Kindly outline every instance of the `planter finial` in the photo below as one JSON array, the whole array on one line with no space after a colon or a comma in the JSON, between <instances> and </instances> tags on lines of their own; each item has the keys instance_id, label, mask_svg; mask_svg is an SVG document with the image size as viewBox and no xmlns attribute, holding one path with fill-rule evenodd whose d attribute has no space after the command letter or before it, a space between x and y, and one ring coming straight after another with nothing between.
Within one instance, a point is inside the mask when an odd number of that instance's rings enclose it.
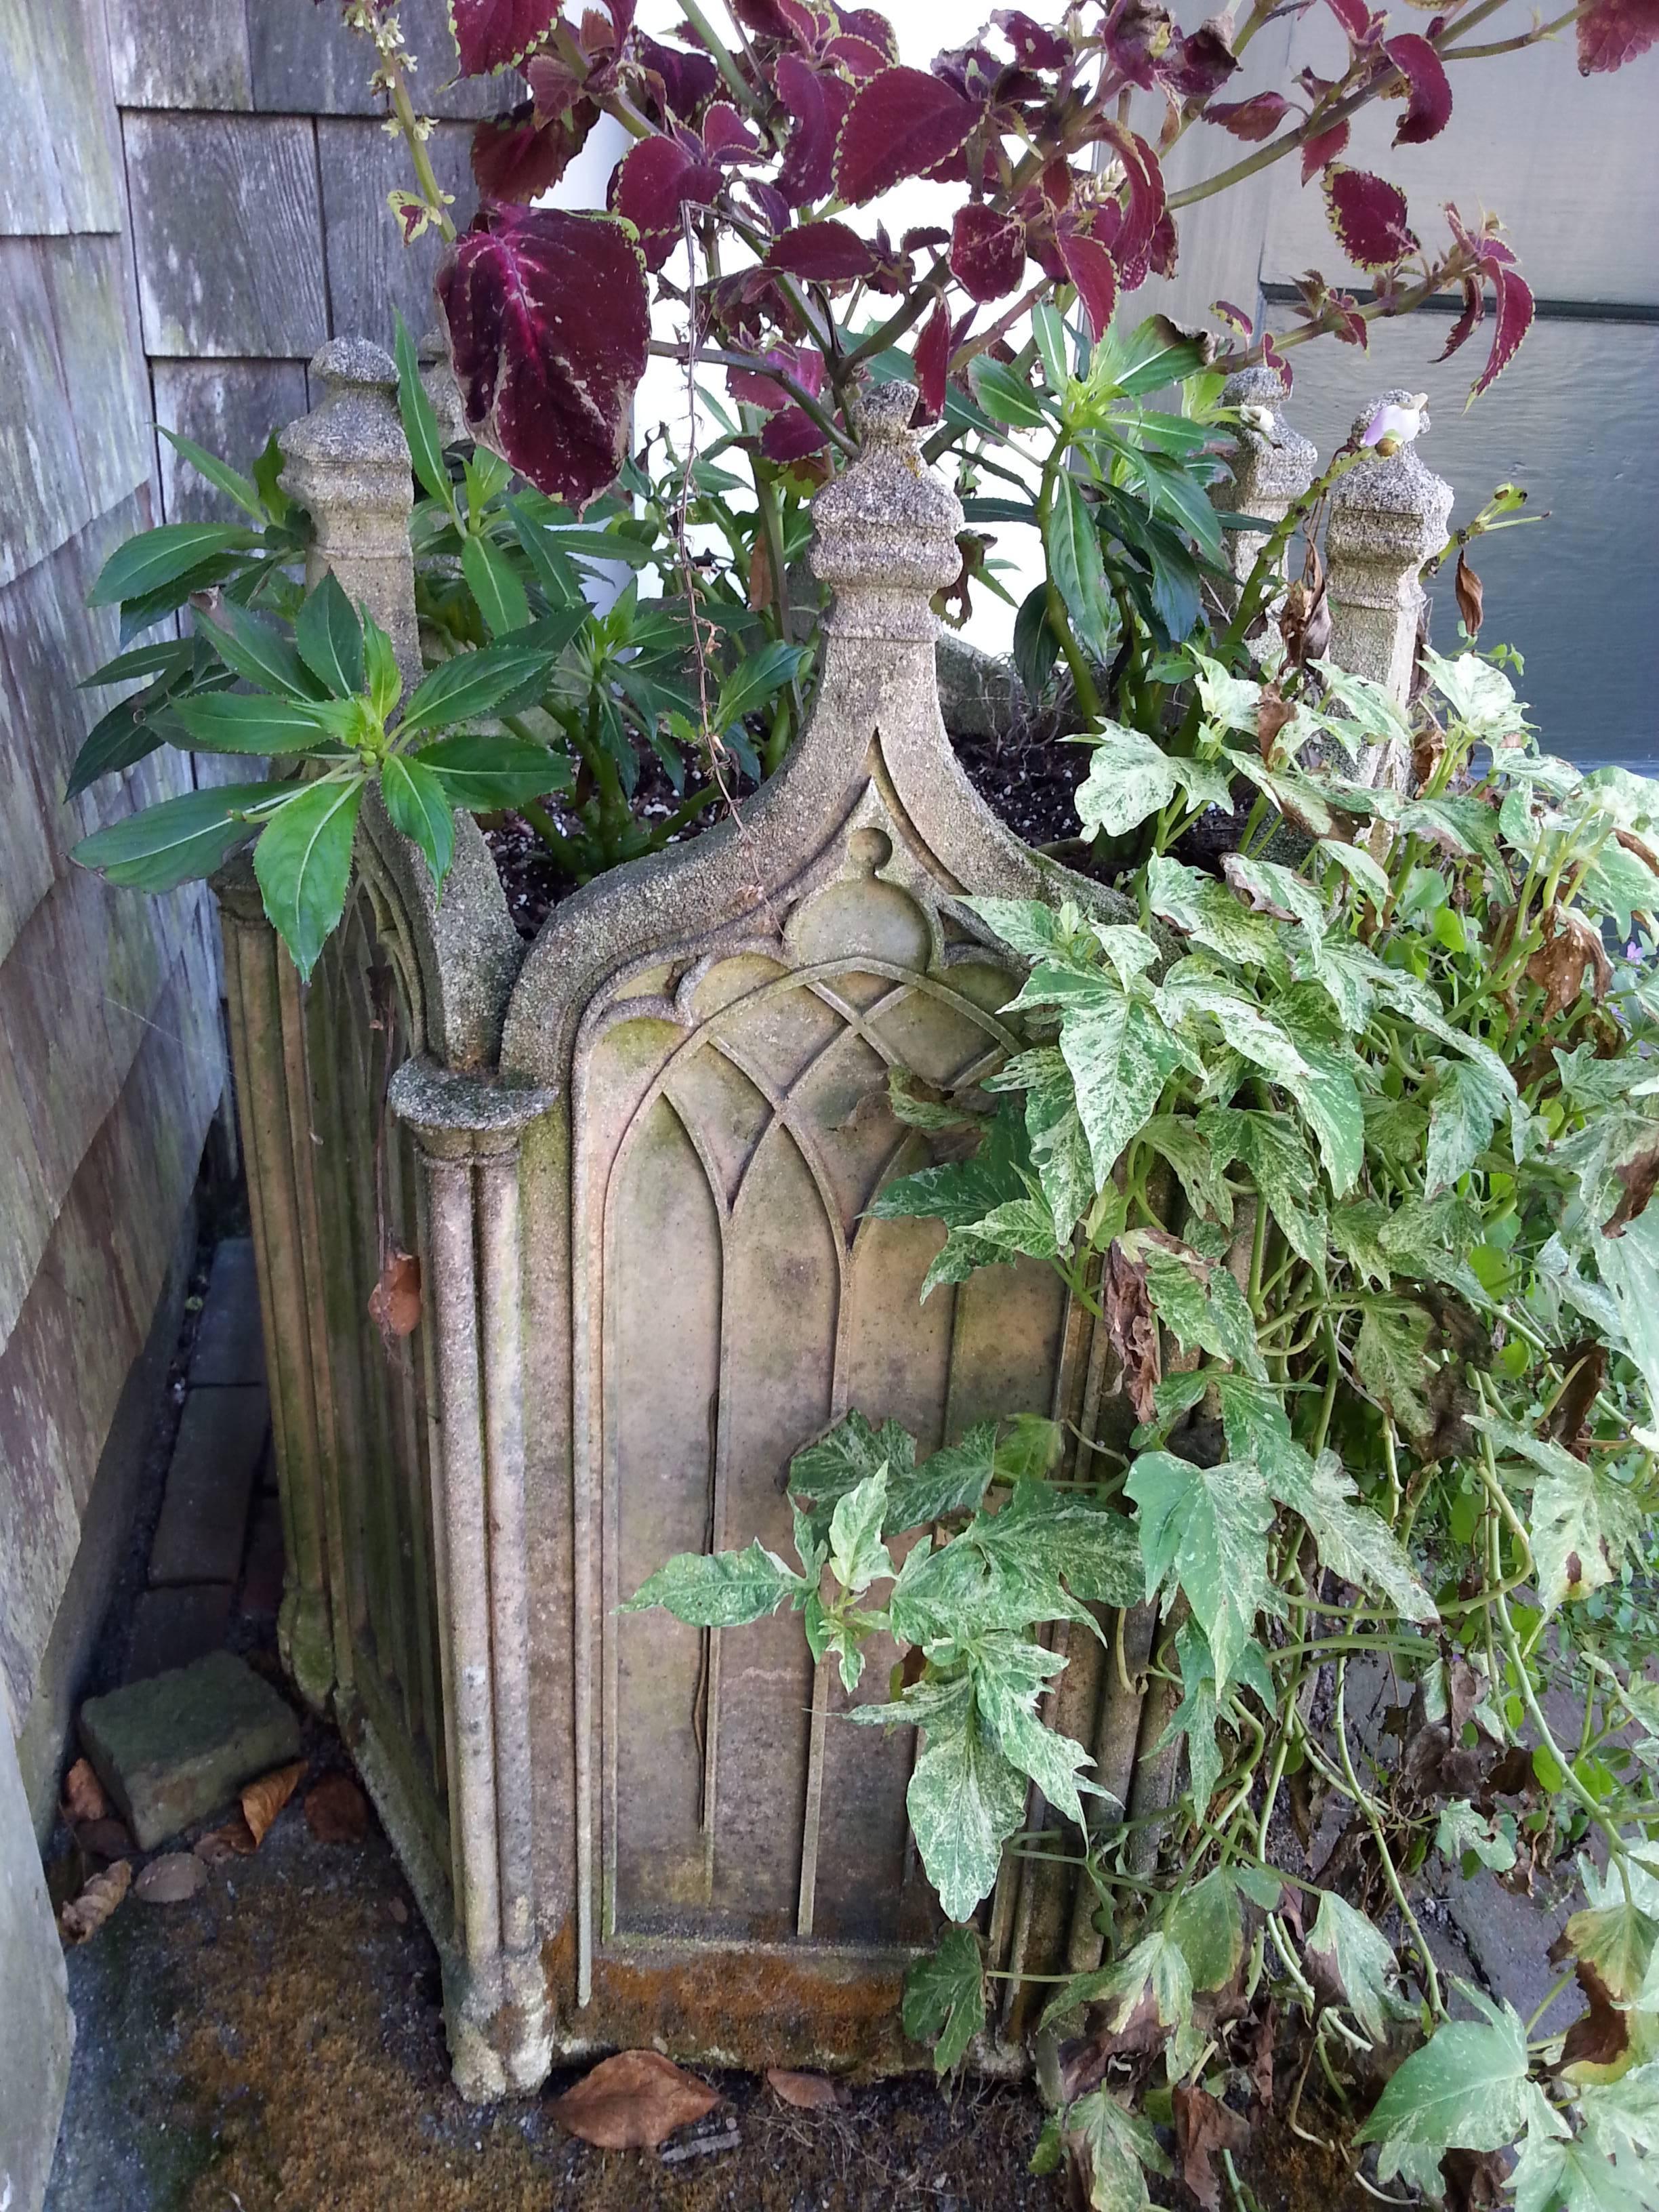
<instances>
[{"instance_id":1,"label":"planter finial","mask_svg":"<svg viewBox=\"0 0 1659 2212\"><path fill-rule=\"evenodd\" d=\"M908 428L917 397L914 385L896 381L868 388L854 404L854 422L861 440L860 451L842 473L817 495L812 508L816 538L811 558L814 573L834 589L835 599L824 626L839 635L932 642L939 625L928 603L933 594L954 581L962 566L957 536L964 525L961 506L952 492L927 466L921 453L921 436Z\"/></svg>"},{"instance_id":2,"label":"planter finial","mask_svg":"<svg viewBox=\"0 0 1659 2212\"><path fill-rule=\"evenodd\" d=\"M1279 374L1262 365L1242 370L1228 379L1220 396L1224 405L1241 410L1242 419L1228 462L1230 473L1212 488L1211 499L1221 509L1261 520L1261 532L1224 531L1227 562L1238 585L1247 582L1267 535L1281 522L1291 506L1308 490L1319 470L1317 447L1290 425L1280 410L1288 393Z\"/></svg>"},{"instance_id":3,"label":"planter finial","mask_svg":"<svg viewBox=\"0 0 1659 2212\"><path fill-rule=\"evenodd\" d=\"M1420 580L1423 564L1443 546L1454 495L1451 486L1431 471L1420 459L1417 441L1431 427L1420 395L1400 388L1382 392L1355 418L1352 436L1364 443L1379 420L1415 422L1415 431L1383 438L1374 456L1357 463L1334 489L1327 531L1328 594L1332 617L1331 656L1344 667L1386 687L1402 705L1409 697L1419 636L1426 617L1427 597Z\"/></svg>"}]
</instances>

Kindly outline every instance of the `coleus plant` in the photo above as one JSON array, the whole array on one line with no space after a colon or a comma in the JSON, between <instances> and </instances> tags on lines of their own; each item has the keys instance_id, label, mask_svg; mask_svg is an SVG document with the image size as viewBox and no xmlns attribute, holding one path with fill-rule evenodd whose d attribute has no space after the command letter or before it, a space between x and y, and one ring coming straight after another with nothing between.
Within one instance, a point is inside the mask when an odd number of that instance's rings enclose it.
<instances>
[{"instance_id":1,"label":"coleus plant","mask_svg":"<svg viewBox=\"0 0 1659 2212\"><path fill-rule=\"evenodd\" d=\"M1414 28L1354 0L1330 0L1333 75L1304 69L1286 88L1231 97L1244 52L1274 11L1271 0L1183 32L1158 0L1088 0L1042 21L1019 9L997 9L975 40L921 68L902 58L893 24L878 10L827 0L732 0L725 35L699 0L683 0L672 45L637 28L635 0L610 0L568 20L557 0L453 0L452 24L463 75L522 70L530 96L477 131L472 161L483 204L460 233L433 174L394 6L347 0L345 18L375 44L375 78L412 155L415 187L392 195L407 236L435 224L449 240L438 291L470 426L545 493L581 505L611 483L623 458L629 404L653 348L768 380L775 397L760 443L773 461L836 457L852 441L851 397L884 356L903 345L927 416L940 417L976 358L1013 355L1032 306L1049 296L1079 311L1097 341L1121 297L1176 266L1182 212L1288 157L1323 194L1336 245L1371 287L1367 302L1312 273L1290 327L1273 331L1219 301L1224 369L1265 360L1289 378L1288 349L1322 331L1363 345L1370 322L1456 288L1464 303L1445 350L1466 342L1493 295L1494 342L1474 390L1484 390L1513 356L1533 318L1533 297L1493 217L1471 222L1449 209L1447 241L1425 247L1397 185L1345 161L1353 115L1373 100L1400 100L1397 147L1433 140L1453 114L1452 64L1520 46L1577 23L1582 69L1616 69L1659 36L1651 0L1583 0L1558 20L1482 42L1471 35L1505 0L1463 0ZM533 205L560 179L604 115L633 142L611 176L603 213ZM870 210L896 187L919 178L960 189L950 222L891 235ZM1169 190L1162 166L1171 145L1193 131L1221 133L1251 148L1194 185ZM684 325L674 338L653 339L651 278Z\"/></svg>"},{"instance_id":2,"label":"coleus plant","mask_svg":"<svg viewBox=\"0 0 1659 2212\"><path fill-rule=\"evenodd\" d=\"M1052 1993L1061 2106L1040 2154L1070 2154L1092 2205L1134 2208L1169 2162L1161 2120L1201 2202L1218 2201L1203 2156L1243 2145L1279 2022L1298 2022L1286 2118L1376 2149L1376 2178L1445 2197L1473 2161L1525 2212L1659 2205L1659 1617L1652 1603L1659 1489L1659 784L1609 768L1585 775L1539 750L1509 681L1491 659L1425 656L1429 684L1410 718L1382 691L1328 663L1297 670L1270 631L1252 678L1199 659L1200 718L1186 755L1115 724L1100 730L1079 809L1144 843L1118 908L968 901L1029 974L1012 1007L1027 1048L962 1097L893 1079L894 1112L950 1139L936 1164L885 1185L872 1213L938 1218L945 1232L922 1294L1018 1256L1052 1266L1107 1335L1121 1370L1122 1421L1076 1443L1036 1420L975 1429L921 1463L903 1431L853 1415L793 1462L796 1561L763 1549L670 1560L631 1601L726 1627L789 1605L850 1687L873 1648L902 1655L887 1696L848 1717L920 1729L910 1824L951 1928L908 1979L905 2025L954 2065L987 2018L981 1909L1008 1852L1071 1853L1096 1899L1105 1960ZM1177 1768L1169 1810L1129 1825L1043 1706L1064 1665L1042 1633L1055 1620L1112 1637L1109 1607L1158 1607L1146 1692ZM1561 1973L1531 2020L1449 1977L1425 1934L1423 1895L1460 1873L1523 1889L1550 1878L1580 1892L1552 1955ZM1257 793L1243 842L1211 875L1171 850L1218 775ZM1377 787L1358 771L1382 744L1412 757L1410 788ZM1399 1684L1383 1738L1360 1721L1382 1679Z\"/></svg>"}]
</instances>

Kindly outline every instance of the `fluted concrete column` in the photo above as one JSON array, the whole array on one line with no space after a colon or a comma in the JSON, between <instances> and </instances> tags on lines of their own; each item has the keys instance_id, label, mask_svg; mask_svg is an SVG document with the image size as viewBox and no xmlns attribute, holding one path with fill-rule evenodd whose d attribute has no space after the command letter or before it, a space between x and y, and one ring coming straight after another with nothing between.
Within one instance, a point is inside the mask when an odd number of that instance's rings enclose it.
<instances>
[{"instance_id":1,"label":"fluted concrete column","mask_svg":"<svg viewBox=\"0 0 1659 2212\"><path fill-rule=\"evenodd\" d=\"M1222 404L1245 411L1228 459L1229 474L1217 479L1209 490L1212 501L1220 510L1261 519L1261 532L1223 531L1227 562L1239 588L1248 580L1267 537L1313 483L1320 467L1316 447L1290 425L1280 410L1287 394L1281 379L1271 369L1259 366L1236 373L1223 387Z\"/></svg>"},{"instance_id":2,"label":"fluted concrete column","mask_svg":"<svg viewBox=\"0 0 1659 2212\"><path fill-rule=\"evenodd\" d=\"M388 1103L416 1138L427 1192L424 1293L435 1352L437 1402L429 1410L434 1516L443 1529L438 1607L447 1662L453 1875L459 1982L447 2007L456 2080L464 2094L480 2100L538 2085L551 2063L551 2023L537 1934L532 1848L532 1798L525 1484L519 1152L521 1133L550 1105L549 1093L455 1077L424 1061L411 1061L393 1077Z\"/></svg>"},{"instance_id":3,"label":"fluted concrete column","mask_svg":"<svg viewBox=\"0 0 1659 2212\"><path fill-rule=\"evenodd\" d=\"M1397 388L1381 393L1356 420L1352 435L1361 442L1382 407L1392 404L1417 416L1417 436L1357 463L1333 489L1326 538L1327 594L1332 618L1330 655L1340 665L1385 688L1403 708L1410 697L1419 634L1425 623L1428 599L1420 579L1424 563L1443 545L1454 495L1451 486L1426 468L1418 448L1430 425L1427 411L1415 406L1419 396ZM1402 784L1409 768L1402 745L1379 749L1371 780Z\"/></svg>"}]
</instances>

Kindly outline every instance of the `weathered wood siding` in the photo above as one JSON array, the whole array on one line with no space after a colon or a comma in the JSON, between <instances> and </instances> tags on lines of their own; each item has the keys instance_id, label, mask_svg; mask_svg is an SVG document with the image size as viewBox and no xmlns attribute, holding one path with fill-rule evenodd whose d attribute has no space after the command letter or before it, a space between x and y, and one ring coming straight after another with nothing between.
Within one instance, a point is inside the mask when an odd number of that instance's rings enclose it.
<instances>
[{"instance_id":1,"label":"weathered wood siding","mask_svg":"<svg viewBox=\"0 0 1659 2212\"><path fill-rule=\"evenodd\" d=\"M7 118L0 135L0 1706L15 1729L25 1721L78 1547L101 1455L123 1386L149 1333L224 1076L214 926L207 895L194 888L159 901L107 888L67 861L68 848L91 829L191 784L188 759L164 753L66 806L61 794L86 731L117 695L77 691L79 678L119 647L114 611L88 611L85 595L112 546L158 516L152 404L134 280L124 155L101 0L0 0L0 73Z\"/></svg>"}]
</instances>

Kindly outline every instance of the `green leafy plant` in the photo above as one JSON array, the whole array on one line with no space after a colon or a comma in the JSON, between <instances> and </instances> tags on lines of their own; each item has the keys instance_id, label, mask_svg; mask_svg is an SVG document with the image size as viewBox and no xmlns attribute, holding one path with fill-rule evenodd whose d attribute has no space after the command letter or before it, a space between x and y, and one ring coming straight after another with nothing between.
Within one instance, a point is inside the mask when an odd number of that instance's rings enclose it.
<instances>
[{"instance_id":1,"label":"green leafy plant","mask_svg":"<svg viewBox=\"0 0 1659 2212\"><path fill-rule=\"evenodd\" d=\"M1033 902L971 901L983 927L1030 968L1015 1000L1029 1045L969 1097L923 1107L896 1081L894 1110L925 1127L979 1116L978 1145L885 1186L873 1213L939 1218L946 1231L923 1292L1018 1254L1053 1265L1113 1345L1129 1408L1121 1431L1091 1437L1085 1481L1057 1434L1037 1462L987 1429L915 1467L908 1438L855 1416L793 1461L799 1567L773 1560L726 1621L791 1602L850 1683L878 1626L910 1652L893 1698L849 1717L921 1729L909 1808L919 1850L955 1929L913 1975L906 2021L954 2064L985 2019L977 1914L1037 1782L1098 1905L1107 1960L1054 1992L1045 2017L1065 2030L1063 2133L1097 2206L1139 2203L1165 2155L1145 2115L1224 2084L1229 2048L1274 2008L1300 2021L1355 2161L1374 2142L1379 2173L1443 2195L1443 2156L1519 2147L1512 2181L1522 2209L1659 2203L1653 2169L1659 2060L1659 1705L1649 1679L1659 1419L1659 1007L1650 918L1659 908L1659 785L1611 768L1585 775L1539 750L1508 679L1490 659L1423 655L1430 684L1413 712L1328 663L1292 666L1270 630L1249 678L1194 652L1190 750L1174 757L1130 727L1104 725L1079 809L1142 845L1121 883L1135 921ZM1034 1632L1146 1600L1159 1607L1147 1685L1182 1759L1177 1798L1141 1835L1090 1787L1085 1750L1045 1727L1039 1700L1061 1665ZM1552 1998L1531 2022L1443 1976L1419 1910L1434 1869L1522 1884L1589 1849ZM1170 850L1218 781L1255 793L1241 846L1210 875ZM702 1619L693 1591L729 1571L706 1559L671 1561L633 1600ZM1355 1724L1352 1683L1384 1668L1401 1685L1393 1747ZM1415 759L1410 790L1367 780L1382 745ZM1565 2029L1544 2015L1574 1983L1589 2008Z\"/></svg>"}]
</instances>

